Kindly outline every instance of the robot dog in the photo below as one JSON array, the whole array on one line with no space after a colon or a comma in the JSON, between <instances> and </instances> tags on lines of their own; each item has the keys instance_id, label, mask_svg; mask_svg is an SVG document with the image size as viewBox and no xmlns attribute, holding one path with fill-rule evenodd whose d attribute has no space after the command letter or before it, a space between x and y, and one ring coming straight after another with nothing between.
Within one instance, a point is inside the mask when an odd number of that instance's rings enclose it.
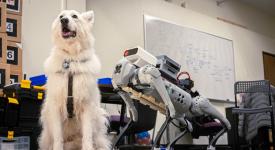
<instances>
[{"instance_id":1,"label":"robot dog","mask_svg":"<svg viewBox=\"0 0 275 150\"><path fill-rule=\"evenodd\" d=\"M118 137L115 143L115 147L123 135L122 135L133 122L137 121L137 111L134 106L132 98L139 100L152 108L157 110L166 115L166 119L159 130L152 147L152 150L159 147L160 140L163 133L167 127L173 120L177 120L184 126L184 130L168 144L168 149L172 149L177 141L188 132L192 132L193 130L192 123L188 120L200 116L211 116L211 117L219 120L222 124L224 128L213 137L211 139L207 148L209 150L215 150L215 144L218 138L224 133L231 128L229 121L211 104L207 98L201 97L198 93L194 94L191 90L192 86L183 80L180 82L176 78L181 66L166 56L161 56L157 58L138 46L137 48L130 49L125 51L124 56L117 64L113 73L113 85L118 94L122 97L128 108L130 113L131 120L124 128Z\"/></svg>"}]
</instances>

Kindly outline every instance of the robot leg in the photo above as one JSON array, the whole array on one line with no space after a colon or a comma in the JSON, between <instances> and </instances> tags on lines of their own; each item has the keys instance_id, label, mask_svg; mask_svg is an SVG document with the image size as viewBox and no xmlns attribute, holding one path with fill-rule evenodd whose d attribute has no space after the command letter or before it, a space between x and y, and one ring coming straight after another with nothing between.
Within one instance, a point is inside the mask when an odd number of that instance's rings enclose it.
<instances>
[{"instance_id":1,"label":"robot leg","mask_svg":"<svg viewBox=\"0 0 275 150\"><path fill-rule=\"evenodd\" d=\"M203 98L203 97L198 96L194 98L194 100L193 107L191 109L192 113L199 114L201 115L206 114L218 119L219 120L221 121L223 125L225 125L227 129L231 129L231 125L229 121L212 105L207 98Z\"/></svg>"}]
</instances>

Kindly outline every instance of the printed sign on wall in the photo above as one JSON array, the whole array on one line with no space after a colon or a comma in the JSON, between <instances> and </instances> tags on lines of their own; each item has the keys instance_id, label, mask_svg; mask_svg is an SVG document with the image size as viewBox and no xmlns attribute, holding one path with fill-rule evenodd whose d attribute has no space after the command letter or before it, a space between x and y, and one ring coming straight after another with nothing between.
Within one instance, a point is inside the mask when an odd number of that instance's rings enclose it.
<instances>
[{"instance_id":1,"label":"printed sign on wall","mask_svg":"<svg viewBox=\"0 0 275 150\"><path fill-rule=\"evenodd\" d=\"M22 79L22 71L20 70L17 71L11 70L10 75L10 84L19 83Z\"/></svg>"},{"instance_id":2,"label":"printed sign on wall","mask_svg":"<svg viewBox=\"0 0 275 150\"><path fill-rule=\"evenodd\" d=\"M18 81L18 75L10 75L10 84L18 83L19 79Z\"/></svg>"},{"instance_id":3,"label":"printed sign on wall","mask_svg":"<svg viewBox=\"0 0 275 150\"><path fill-rule=\"evenodd\" d=\"M8 41L7 44L6 60L7 64L10 64L11 70L21 70L22 64L22 49L14 42L12 42Z\"/></svg>"},{"instance_id":4,"label":"printed sign on wall","mask_svg":"<svg viewBox=\"0 0 275 150\"><path fill-rule=\"evenodd\" d=\"M9 41L21 42L21 17L17 15L7 14L6 22L6 26L7 38Z\"/></svg>"},{"instance_id":5,"label":"printed sign on wall","mask_svg":"<svg viewBox=\"0 0 275 150\"><path fill-rule=\"evenodd\" d=\"M8 47L7 52L7 63L10 64L18 65L18 48L14 47Z\"/></svg>"},{"instance_id":6,"label":"printed sign on wall","mask_svg":"<svg viewBox=\"0 0 275 150\"><path fill-rule=\"evenodd\" d=\"M18 15L22 15L22 0L6 0L7 7L8 13L10 13Z\"/></svg>"}]
</instances>

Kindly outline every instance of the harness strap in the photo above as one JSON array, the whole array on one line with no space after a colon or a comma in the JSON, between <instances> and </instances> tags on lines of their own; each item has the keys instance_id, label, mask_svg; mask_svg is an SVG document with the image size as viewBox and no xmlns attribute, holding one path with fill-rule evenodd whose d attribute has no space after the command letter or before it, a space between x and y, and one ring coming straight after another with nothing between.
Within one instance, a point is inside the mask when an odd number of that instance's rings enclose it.
<instances>
[{"instance_id":1,"label":"harness strap","mask_svg":"<svg viewBox=\"0 0 275 150\"><path fill-rule=\"evenodd\" d=\"M68 70L70 68L70 64L71 62L80 63L84 63L90 60L89 58L86 58L78 61L71 59L65 59L62 65L62 66L64 70L60 70L55 73L65 73L64 69L65 71L66 69L69 72L68 77L68 89L67 102L66 107L67 105L68 118L73 118L74 116L74 104L73 100L74 102L73 95L73 75L75 75L75 73L73 74L69 71Z\"/></svg>"},{"instance_id":2,"label":"harness strap","mask_svg":"<svg viewBox=\"0 0 275 150\"><path fill-rule=\"evenodd\" d=\"M74 110L73 95L73 75L70 73L69 72L68 79L68 89L67 104L67 108L68 116L69 118L73 118L74 114Z\"/></svg>"}]
</instances>

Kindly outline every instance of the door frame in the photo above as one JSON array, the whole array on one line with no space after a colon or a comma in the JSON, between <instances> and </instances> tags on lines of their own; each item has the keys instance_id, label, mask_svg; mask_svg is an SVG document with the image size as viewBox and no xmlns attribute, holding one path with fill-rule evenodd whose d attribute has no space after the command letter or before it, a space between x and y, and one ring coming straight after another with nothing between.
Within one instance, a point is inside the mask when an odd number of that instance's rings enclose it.
<instances>
[{"instance_id":1,"label":"door frame","mask_svg":"<svg viewBox=\"0 0 275 150\"><path fill-rule=\"evenodd\" d=\"M264 80L266 77L266 73L264 65L265 65L264 62L264 55L268 55L274 57L275 60L275 54L268 52L263 51L262 53L263 63L264 76Z\"/></svg>"}]
</instances>

